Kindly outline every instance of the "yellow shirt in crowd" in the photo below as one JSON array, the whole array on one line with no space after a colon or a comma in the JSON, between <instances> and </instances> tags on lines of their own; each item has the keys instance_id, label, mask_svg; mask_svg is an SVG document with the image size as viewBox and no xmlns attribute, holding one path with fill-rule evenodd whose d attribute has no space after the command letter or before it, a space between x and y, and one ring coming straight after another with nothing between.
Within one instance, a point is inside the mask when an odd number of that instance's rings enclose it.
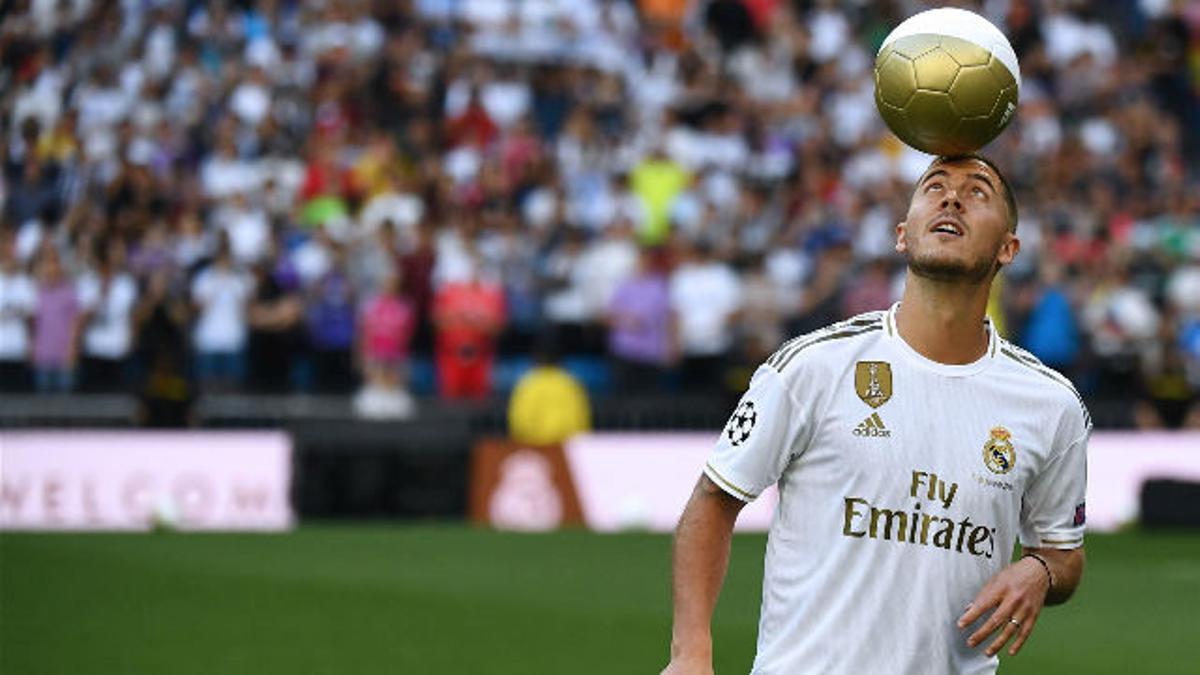
<instances>
[{"instance_id":1,"label":"yellow shirt in crowd","mask_svg":"<svg viewBox=\"0 0 1200 675\"><path fill-rule=\"evenodd\" d=\"M517 442L532 445L549 445L561 443L573 435L590 429L591 425L589 401L586 392L580 383L569 373L557 366L536 366L519 380L510 399L508 414L510 436Z\"/></svg>"}]
</instances>

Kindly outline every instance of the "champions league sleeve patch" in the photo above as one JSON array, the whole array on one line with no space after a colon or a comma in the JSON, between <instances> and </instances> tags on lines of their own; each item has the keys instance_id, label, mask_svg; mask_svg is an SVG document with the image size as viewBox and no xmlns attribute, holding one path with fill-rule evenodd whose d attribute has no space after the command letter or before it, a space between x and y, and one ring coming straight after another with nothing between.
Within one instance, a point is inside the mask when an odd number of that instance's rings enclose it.
<instances>
[{"instance_id":1,"label":"champions league sleeve patch","mask_svg":"<svg viewBox=\"0 0 1200 675\"><path fill-rule=\"evenodd\" d=\"M1075 508L1073 522L1073 526L1077 527L1085 524L1086 520L1086 513L1085 502L1080 502Z\"/></svg>"},{"instance_id":2,"label":"champions league sleeve patch","mask_svg":"<svg viewBox=\"0 0 1200 675\"><path fill-rule=\"evenodd\" d=\"M758 414L753 401L745 400L738 406L725 427L724 434L728 439L733 447L737 447L743 444L749 437L758 419Z\"/></svg>"}]
</instances>

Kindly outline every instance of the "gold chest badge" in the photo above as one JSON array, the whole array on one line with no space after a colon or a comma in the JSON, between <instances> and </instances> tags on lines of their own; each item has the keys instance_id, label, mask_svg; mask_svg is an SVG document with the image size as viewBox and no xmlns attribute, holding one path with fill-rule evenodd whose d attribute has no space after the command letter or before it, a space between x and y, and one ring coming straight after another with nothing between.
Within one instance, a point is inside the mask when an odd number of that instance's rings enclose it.
<instances>
[{"instance_id":1,"label":"gold chest badge","mask_svg":"<svg viewBox=\"0 0 1200 675\"><path fill-rule=\"evenodd\" d=\"M863 401L873 408L878 408L891 398L893 389L892 371L889 363L880 361L860 361L856 363L855 378L855 388L858 395Z\"/></svg>"},{"instance_id":2,"label":"gold chest badge","mask_svg":"<svg viewBox=\"0 0 1200 675\"><path fill-rule=\"evenodd\" d=\"M983 460L986 467L994 473L999 474L1009 473L1015 464L1015 449L1010 439L1012 433L1002 426L998 426L991 429L989 438L983 446Z\"/></svg>"}]
</instances>

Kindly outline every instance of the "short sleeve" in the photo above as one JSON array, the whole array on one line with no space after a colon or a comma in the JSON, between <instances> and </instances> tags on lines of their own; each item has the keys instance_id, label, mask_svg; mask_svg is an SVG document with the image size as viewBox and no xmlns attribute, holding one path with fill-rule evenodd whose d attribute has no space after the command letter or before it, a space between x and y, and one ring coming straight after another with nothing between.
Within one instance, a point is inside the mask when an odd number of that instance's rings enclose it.
<instances>
[{"instance_id":1,"label":"short sleeve","mask_svg":"<svg viewBox=\"0 0 1200 675\"><path fill-rule=\"evenodd\" d=\"M1086 460L1087 443L1092 428L1083 419L1068 425L1072 430L1062 435L1069 439L1059 447L1027 489L1022 504L1020 541L1023 546L1065 549L1074 549L1083 545L1085 524Z\"/></svg>"},{"instance_id":2,"label":"short sleeve","mask_svg":"<svg viewBox=\"0 0 1200 675\"><path fill-rule=\"evenodd\" d=\"M705 474L723 490L735 498L748 502L754 500L767 487L777 482L790 461L798 430L803 423L782 376L773 367L763 365L756 371L747 390L730 417L704 469Z\"/></svg>"}]
</instances>

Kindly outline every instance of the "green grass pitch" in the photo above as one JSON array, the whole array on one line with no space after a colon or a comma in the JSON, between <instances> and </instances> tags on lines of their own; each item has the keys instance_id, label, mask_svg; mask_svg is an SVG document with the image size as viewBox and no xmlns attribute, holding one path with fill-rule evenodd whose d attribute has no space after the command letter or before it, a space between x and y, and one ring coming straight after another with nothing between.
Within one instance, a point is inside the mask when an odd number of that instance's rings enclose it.
<instances>
[{"instance_id":1,"label":"green grass pitch","mask_svg":"<svg viewBox=\"0 0 1200 675\"><path fill-rule=\"evenodd\" d=\"M0 534L0 673L19 675L50 673L306 674L327 673L655 673L665 662L669 638L669 538L658 534L598 535L581 532L529 535L502 534L455 526L308 526L287 535L188 534L120 535ZM1084 586L1068 606L1048 609L1023 653L1004 662L1002 673L1192 673L1200 659L1200 535L1131 533L1089 537L1089 566ZM736 537L731 570L715 620L717 673L746 673L753 655L764 537Z\"/></svg>"}]
</instances>

